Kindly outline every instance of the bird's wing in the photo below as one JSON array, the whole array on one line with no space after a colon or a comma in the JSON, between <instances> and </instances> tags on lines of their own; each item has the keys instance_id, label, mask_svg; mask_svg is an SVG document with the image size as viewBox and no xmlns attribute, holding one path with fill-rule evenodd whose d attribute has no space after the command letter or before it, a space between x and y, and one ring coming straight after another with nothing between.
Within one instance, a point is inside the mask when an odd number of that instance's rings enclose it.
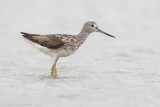
<instances>
[{"instance_id":1,"label":"bird's wing","mask_svg":"<svg viewBox=\"0 0 160 107\"><path fill-rule=\"evenodd\" d=\"M27 39L35 43L48 48L53 49L57 49L64 45L65 42L63 41L60 34L46 35L42 35L32 34L21 32L23 35L22 36Z\"/></svg>"}]
</instances>

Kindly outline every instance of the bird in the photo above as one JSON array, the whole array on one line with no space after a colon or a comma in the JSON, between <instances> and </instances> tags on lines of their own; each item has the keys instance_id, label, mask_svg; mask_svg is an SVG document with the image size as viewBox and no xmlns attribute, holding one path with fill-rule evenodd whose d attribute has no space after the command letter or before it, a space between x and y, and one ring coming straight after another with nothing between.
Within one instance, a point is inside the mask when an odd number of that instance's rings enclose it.
<instances>
[{"instance_id":1,"label":"bird","mask_svg":"<svg viewBox=\"0 0 160 107\"><path fill-rule=\"evenodd\" d=\"M74 35L62 34L50 34L46 35L32 34L23 32L19 32L22 34L22 38L34 46L39 50L45 54L46 54L54 58L54 62L52 67L51 70L51 76L53 76L57 77L57 73L56 64L59 58L62 57L66 57L71 55L76 52L79 47L83 44L89 35L90 34L94 32L99 32L109 36L115 38L115 36L109 34L99 29L98 24L96 22L92 21L88 21L83 25L82 29L79 34Z\"/></svg>"}]
</instances>

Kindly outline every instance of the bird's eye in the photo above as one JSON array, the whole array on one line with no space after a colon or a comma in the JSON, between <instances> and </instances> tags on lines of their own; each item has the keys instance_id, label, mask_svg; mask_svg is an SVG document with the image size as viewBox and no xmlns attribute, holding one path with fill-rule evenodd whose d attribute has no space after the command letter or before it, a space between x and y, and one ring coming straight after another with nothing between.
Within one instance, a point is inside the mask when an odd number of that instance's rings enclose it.
<instances>
[{"instance_id":1,"label":"bird's eye","mask_svg":"<svg viewBox=\"0 0 160 107\"><path fill-rule=\"evenodd\" d=\"M91 27L94 27L94 25L91 25Z\"/></svg>"}]
</instances>

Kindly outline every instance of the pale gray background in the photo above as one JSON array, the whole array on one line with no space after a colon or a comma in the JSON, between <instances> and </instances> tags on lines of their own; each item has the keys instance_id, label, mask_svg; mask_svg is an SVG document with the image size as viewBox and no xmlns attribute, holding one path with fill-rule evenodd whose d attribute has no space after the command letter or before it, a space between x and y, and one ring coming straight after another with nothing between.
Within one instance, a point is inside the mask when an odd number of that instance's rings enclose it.
<instances>
[{"instance_id":1,"label":"pale gray background","mask_svg":"<svg viewBox=\"0 0 160 107\"><path fill-rule=\"evenodd\" d=\"M160 107L160 24L160 0L78 0L0 0L0 80L0 106L7 107L87 107ZM104 35L99 33L93 33L76 53L69 57L60 59L57 65L59 75L58 79L49 78L50 70L54 60L48 56L41 53L29 44L22 40L20 32L22 31L31 33L46 34L58 33L75 34L79 33L84 23L89 20L96 21L101 29L117 37L116 39Z\"/></svg>"}]
</instances>

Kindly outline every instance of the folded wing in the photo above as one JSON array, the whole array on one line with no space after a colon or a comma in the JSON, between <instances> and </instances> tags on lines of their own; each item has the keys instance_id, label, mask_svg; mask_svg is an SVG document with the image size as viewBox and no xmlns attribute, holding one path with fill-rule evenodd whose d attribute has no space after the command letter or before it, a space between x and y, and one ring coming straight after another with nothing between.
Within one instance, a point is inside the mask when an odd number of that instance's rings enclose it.
<instances>
[{"instance_id":1,"label":"folded wing","mask_svg":"<svg viewBox=\"0 0 160 107\"><path fill-rule=\"evenodd\" d=\"M57 35L52 34L54 35L42 35L32 34L21 32L23 35L22 36L27 39L33 42L34 43L38 44L45 47L52 49L57 49L64 45L64 42L60 39L55 36Z\"/></svg>"}]
</instances>

